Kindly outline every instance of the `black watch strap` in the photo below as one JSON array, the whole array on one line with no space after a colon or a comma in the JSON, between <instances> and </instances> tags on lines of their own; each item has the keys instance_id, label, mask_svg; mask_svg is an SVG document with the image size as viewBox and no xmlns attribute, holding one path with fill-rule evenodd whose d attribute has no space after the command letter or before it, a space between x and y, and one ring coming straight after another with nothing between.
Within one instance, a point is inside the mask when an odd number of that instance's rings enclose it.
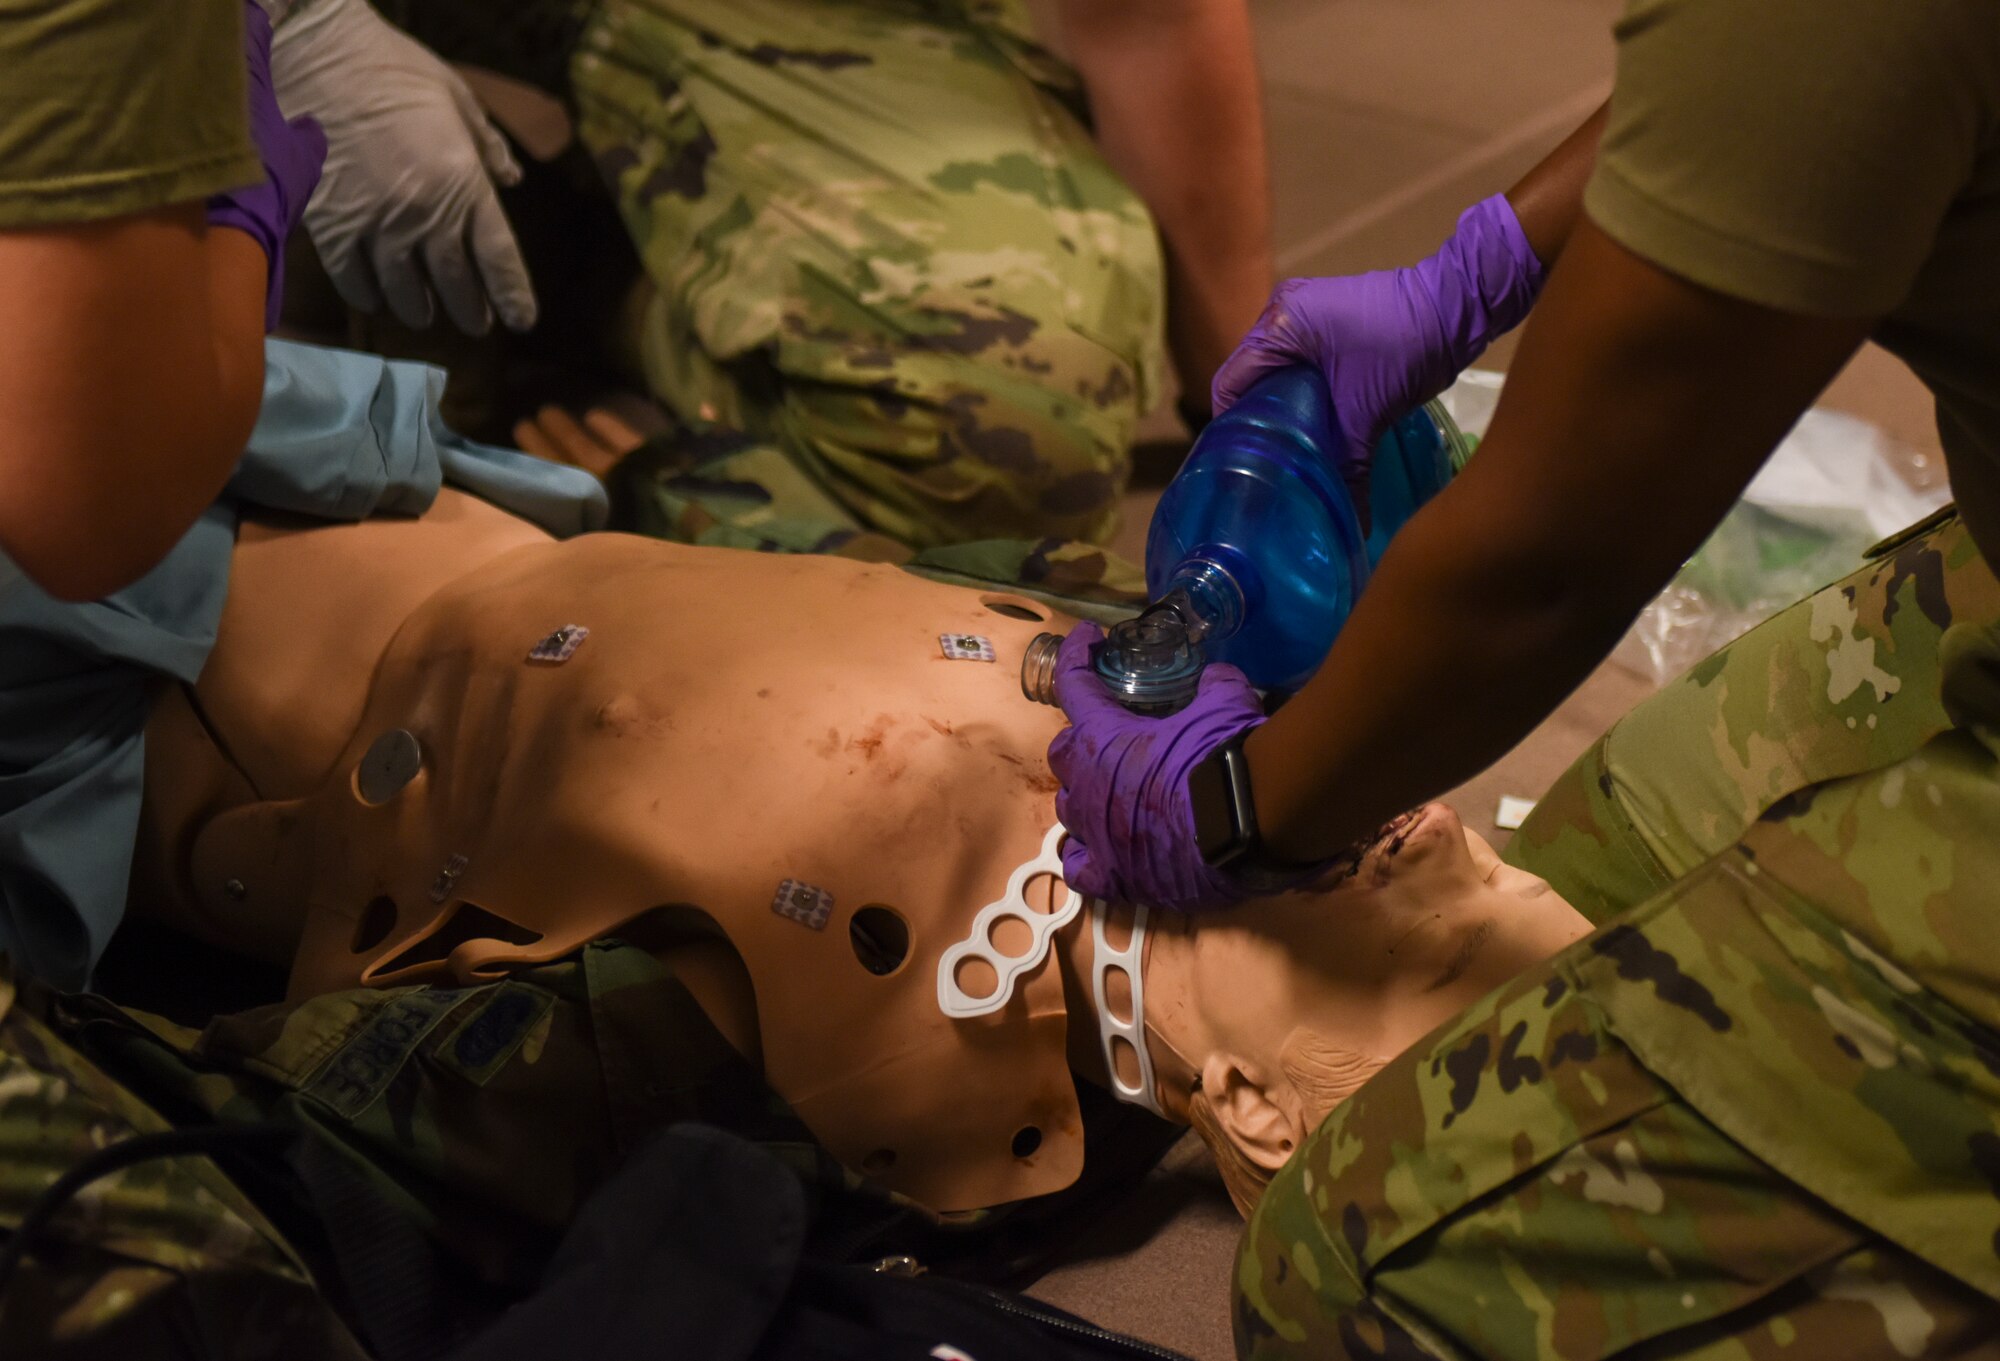
<instances>
[{"instance_id":1,"label":"black watch strap","mask_svg":"<svg viewBox=\"0 0 2000 1361\"><path fill-rule=\"evenodd\" d=\"M1229 869L1259 846L1260 839L1248 770L1242 750L1246 734L1231 739L1202 760L1189 774L1188 787L1199 852L1207 863L1216 869Z\"/></svg>"},{"instance_id":2,"label":"black watch strap","mask_svg":"<svg viewBox=\"0 0 2000 1361\"><path fill-rule=\"evenodd\" d=\"M1274 861L1266 854L1257 818L1248 765L1243 750L1247 732L1224 743L1189 772L1188 786L1198 849L1206 863L1250 887L1277 890L1293 887L1319 869L1318 862L1303 864Z\"/></svg>"}]
</instances>

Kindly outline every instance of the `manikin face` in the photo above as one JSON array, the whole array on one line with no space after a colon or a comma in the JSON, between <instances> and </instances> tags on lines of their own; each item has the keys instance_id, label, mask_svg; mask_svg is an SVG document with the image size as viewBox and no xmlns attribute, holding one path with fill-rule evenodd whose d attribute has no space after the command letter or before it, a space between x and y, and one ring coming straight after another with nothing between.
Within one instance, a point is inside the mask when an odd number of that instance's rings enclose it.
<instances>
[{"instance_id":1,"label":"manikin face","mask_svg":"<svg viewBox=\"0 0 2000 1361\"><path fill-rule=\"evenodd\" d=\"M1216 1040L1232 1045L1267 1040L1302 1025L1367 1053L1382 1029L1400 1033L1407 1012L1431 1013L1424 998L1460 996L1460 980L1507 976L1573 939L1583 921L1542 879L1504 864L1483 839L1467 831L1453 810L1435 802L1390 823L1353 863L1333 871L1316 890L1264 899L1188 926L1194 946L1194 989ZM1379 1023L1357 1014L1356 999L1390 1011Z\"/></svg>"},{"instance_id":2,"label":"manikin face","mask_svg":"<svg viewBox=\"0 0 2000 1361\"><path fill-rule=\"evenodd\" d=\"M1529 906L1553 894L1549 884L1538 876L1505 864L1485 839L1467 829L1452 808L1434 801L1388 823L1362 851L1356 861L1323 880L1319 897L1363 911L1427 916L1443 930L1472 920L1487 921L1497 916L1568 919L1571 910L1558 898L1538 906Z\"/></svg>"},{"instance_id":3,"label":"manikin face","mask_svg":"<svg viewBox=\"0 0 2000 1361\"><path fill-rule=\"evenodd\" d=\"M1507 865L1444 804L1430 804L1391 823L1356 857L1313 889L1252 902L1230 912L1187 918L1154 918L1160 930L1148 968L1148 1022L1158 1040L1185 1061L1179 1067L1198 1084L1225 1138L1255 1165L1275 1171L1310 1130L1386 1061L1493 988L1588 932L1589 924L1541 879Z\"/></svg>"}]
</instances>

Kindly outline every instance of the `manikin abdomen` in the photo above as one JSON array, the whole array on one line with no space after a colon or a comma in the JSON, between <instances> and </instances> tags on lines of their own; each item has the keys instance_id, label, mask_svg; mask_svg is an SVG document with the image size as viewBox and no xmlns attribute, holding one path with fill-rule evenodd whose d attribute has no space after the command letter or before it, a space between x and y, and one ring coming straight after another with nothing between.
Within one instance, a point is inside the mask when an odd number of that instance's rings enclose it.
<instances>
[{"instance_id":1,"label":"manikin abdomen","mask_svg":"<svg viewBox=\"0 0 2000 1361\"><path fill-rule=\"evenodd\" d=\"M360 984L477 980L563 953L667 909L698 908L726 937L748 970L766 1077L842 1162L941 1211L984 1206L1061 1189L1081 1170L1081 1121L1064 1053L1065 999L1052 963L1027 975L998 1014L948 1021L936 1006L936 961L1041 846L1055 815L1044 753L1061 715L1020 699L1015 680L1023 647L1054 620L995 613L982 595L869 564L679 547L623 535L507 549L433 591L395 627L361 702L300 692L297 703L330 713L307 733L359 714L344 748L303 796L245 803L185 828L182 885L214 919L305 904L291 986L300 996ZM251 703L256 654L310 625L234 612L225 621L216 668L199 687L204 718L230 753L284 746L270 697ZM259 552L311 594L368 590L368 581L314 579L332 529L293 534L294 556ZM536 643L569 624L590 630L566 661L530 661ZM941 633L990 640L995 662L948 658ZM170 777L149 780L149 804L171 804ZM455 541L444 534L421 555L429 572ZM286 782L243 767L261 793ZM231 715L255 711L264 730L250 734Z\"/></svg>"}]
</instances>

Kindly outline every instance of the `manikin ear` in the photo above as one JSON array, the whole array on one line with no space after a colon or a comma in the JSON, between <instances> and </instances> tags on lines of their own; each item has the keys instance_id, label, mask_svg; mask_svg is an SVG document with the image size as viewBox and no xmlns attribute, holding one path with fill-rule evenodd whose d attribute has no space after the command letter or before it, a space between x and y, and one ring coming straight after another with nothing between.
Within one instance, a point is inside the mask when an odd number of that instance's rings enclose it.
<instances>
[{"instance_id":1,"label":"manikin ear","mask_svg":"<svg viewBox=\"0 0 2000 1361\"><path fill-rule=\"evenodd\" d=\"M1287 1162L1307 1134L1296 1094L1282 1084L1262 1078L1258 1071L1231 1054L1212 1053L1202 1067L1202 1090L1225 1137L1246 1159L1267 1173L1274 1173Z\"/></svg>"}]
</instances>

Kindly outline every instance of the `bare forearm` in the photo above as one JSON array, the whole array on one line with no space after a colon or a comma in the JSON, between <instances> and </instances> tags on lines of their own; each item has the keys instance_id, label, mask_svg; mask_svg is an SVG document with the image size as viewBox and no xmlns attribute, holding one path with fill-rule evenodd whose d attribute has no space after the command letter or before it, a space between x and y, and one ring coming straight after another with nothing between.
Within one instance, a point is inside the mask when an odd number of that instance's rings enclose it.
<instances>
[{"instance_id":1,"label":"bare forearm","mask_svg":"<svg viewBox=\"0 0 2000 1361\"><path fill-rule=\"evenodd\" d=\"M1247 6L1243 0L1178 0L1165 4L1141 4L1128 0L1065 0L1060 9L1065 47L1086 84L1099 143L1107 160L1152 209L1166 250L1169 289L1168 336L1183 386L1205 398L1209 378L1259 313L1273 283L1269 181L1260 95Z\"/></svg>"},{"instance_id":2,"label":"bare forearm","mask_svg":"<svg viewBox=\"0 0 2000 1361\"><path fill-rule=\"evenodd\" d=\"M1590 574L1580 554L1566 564L1560 546L1507 542L1463 495L1455 507L1441 499L1404 529L1318 677L1249 742L1255 799L1267 842L1279 859L1312 861L1333 853L1398 814L1462 782L1503 754L1566 696L1617 639L1621 609L1575 598L1569 587Z\"/></svg>"},{"instance_id":3,"label":"bare forearm","mask_svg":"<svg viewBox=\"0 0 2000 1361\"><path fill-rule=\"evenodd\" d=\"M266 263L259 245L239 231L205 228L198 207L79 228L0 236L0 271L15 319L0 339L0 410L11 425L6 474L0 492L0 544L32 578L61 598L91 599L129 583L157 563L219 492L241 453L261 398L263 309Z\"/></svg>"},{"instance_id":4,"label":"bare forearm","mask_svg":"<svg viewBox=\"0 0 2000 1361\"><path fill-rule=\"evenodd\" d=\"M1554 266L1581 215L1582 194L1593 168L1609 106L1604 104L1506 193L1531 247L1546 268Z\"/></svg>"},{"instance_id":5,"label":"bare forearm","mask_svg":"<svg viewBox=\"0 0 2000 1361\"><path fill-rule=\"evenodd\" d=\"M260 412L263 392L269 263L261 247L251 236L225 227L208 231L204 254L208 268L211 364L208 370L214 396L213 423L197 454L200 476L187 492L190 511L198 516L218 495L240 461Z\"/></svg>"}]
</instances>

